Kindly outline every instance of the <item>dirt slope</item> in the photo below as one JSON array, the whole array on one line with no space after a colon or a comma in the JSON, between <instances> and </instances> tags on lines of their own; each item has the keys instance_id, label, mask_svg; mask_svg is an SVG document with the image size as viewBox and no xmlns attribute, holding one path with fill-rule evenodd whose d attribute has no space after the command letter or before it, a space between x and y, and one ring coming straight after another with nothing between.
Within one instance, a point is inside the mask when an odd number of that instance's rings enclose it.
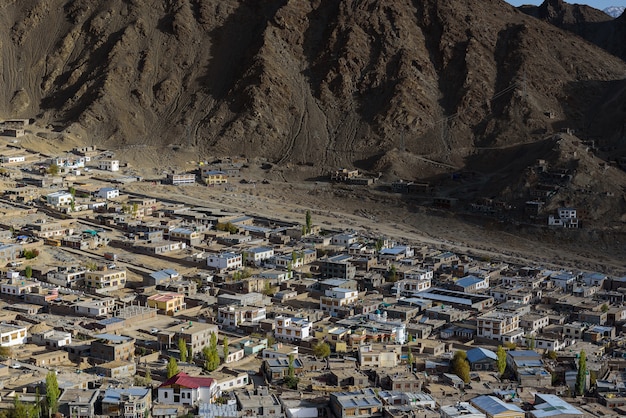
<instances>
[{"instance_id":1,"label":"dirt slope","mask_svg":"<svg viewBox=\"0 0 626 418\"><path fill-rule=\"evenodd\" d=\"M478 147L510 145L534 141L547 132L582 121L588 111L587 95L626 77L626 63L576 37L524 14L500 0L262 0L169 0L157 3L134 0L12 0L0 5L0 31L3 81L0 85L0 117L33 117L90 143L109 147L132 146L159 147L175 144L194 149L201 159L208 155L263 156L274 162L309 164L321 172L340 165L384 166L397 150L422 158L458 168ZM422 176L421 166L409 164L410 177ZM554 121L544 117L547 111L555 113ZM605 129L620 129L614 123Z\"/></svg>"}]
</instances>

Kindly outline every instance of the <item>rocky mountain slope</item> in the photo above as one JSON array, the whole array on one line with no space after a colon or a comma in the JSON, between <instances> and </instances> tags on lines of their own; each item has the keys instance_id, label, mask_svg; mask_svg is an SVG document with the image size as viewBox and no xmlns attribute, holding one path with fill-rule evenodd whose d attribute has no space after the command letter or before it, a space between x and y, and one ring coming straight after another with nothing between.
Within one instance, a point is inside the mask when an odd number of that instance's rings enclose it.
<instances>
[{"instance_id":1,"label":"rocky mountain slope","mask_svg":"<svg viewBox=\"0 0 626 418\"><path fill-rule=\"evenodd\" d=\"M586 5L569 4L561 0L546 0L539 6L520 6L520 11L571 32L604 49L614 55L626 60L626 16L622 13L615 19L604 12Z\"/></svg>"},{"instance_id":2,"label":"rocky mountain slope","mask_svg":"<svg viewBox=\"0 0 626 418\"><path fill-rule=\"evenodd\" d=\"M9 0L0 5L0 31L3 81L0 85L0 117L33 117L85 142L110 147L163 147L174 144L195 150L200 158L218 155L262 156L274 162L310 165L321 172L344 164L385 171L399 177L416 178L464 166L468 157L484 148L506 147L532 142L566 126L586 130L599 102L617 104L601 115L606 124L595 126L602 136L616 138L623 134L620 100L613 86L626 77L626 63L577 37L522 13L501 0L311 0L170 0L159 2L132 0Z\"/></svg>"}]
</instances>

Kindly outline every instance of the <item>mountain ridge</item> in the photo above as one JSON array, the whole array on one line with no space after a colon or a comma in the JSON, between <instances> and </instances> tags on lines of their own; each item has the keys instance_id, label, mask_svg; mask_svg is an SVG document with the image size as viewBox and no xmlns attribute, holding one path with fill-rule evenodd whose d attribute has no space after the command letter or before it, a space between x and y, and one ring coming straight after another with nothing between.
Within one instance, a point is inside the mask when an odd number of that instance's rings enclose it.
<instances>
[{"instance_id":1,"label":"mountain ridge","mask_svg":"<svg viewBox=\"0 0 626 418\"><path fill-rule=\"evenodd\" d=\"M32 117L102 146L144 145L157 147L178 144L196 149L199 156L216 155L262 156L273 162L309 164L323 170L342 165L358 165L369 169L394 148L459 167L479 147L531 142L534 134L556 130L558 126L543 114L553 112L561 125L573 125L588 110L584 99L592 82L603 83L621 79L626 73L624 62L522 13L500 0L459 2L453 1L314 1L306 4L293 0L255 2L246 0L206 1L171 0L148 8L140 1L30 0L4 5L3 26L6 80L0 91L0 111L4 117ZM607 135L618 135L610 123ZM419 166L412 177L422 176Z\"/></svg>"}]
</instances>

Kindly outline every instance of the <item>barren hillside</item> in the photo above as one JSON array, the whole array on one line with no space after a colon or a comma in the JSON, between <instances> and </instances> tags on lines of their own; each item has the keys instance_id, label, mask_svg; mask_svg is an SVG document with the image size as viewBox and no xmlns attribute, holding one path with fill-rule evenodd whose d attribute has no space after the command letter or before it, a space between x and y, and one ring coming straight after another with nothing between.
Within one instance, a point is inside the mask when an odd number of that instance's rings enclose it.
<instances>
[{"instance_id":1,"label":"barren hillside","mask_svg":"<svg viewBox=\"0 0 626 418\"><path fill-rule=\"evenodd\" d=\"M626 61L626 14L614 19L602 11L586 5L569 4L561 0L546 0L539 6L520 6L520 10L529 15L571 32L617 56Z\"/></svg>"},{"instance_id":2,"label":"barren hillside","mask_svg":"<svg viewBox=\"0 0 626 418\"><path fill-rule=\"evenodd\" d=\"M32 117L88 142L110 147L129 145L159 147L175 144L195 150L200 158L210 155L262 156L272 161L311 165L320 172L343 164L394 171L398 150L407 157L403 176L417 178L438 170L432 161L444 164L438 167L462 167L478 147L497 147L532 142L566 125L585 130L590 100L610 94L613 84L626 77L626 63L579 38L526 15L501 0L313 0L171 0L160 2L129 0L7 0L0 7L0 27L3 81L0 85L0 117ZM617 135L622 123L612 119L615 109L607 109L601 135Z\"/></svg>"}]
</instances>

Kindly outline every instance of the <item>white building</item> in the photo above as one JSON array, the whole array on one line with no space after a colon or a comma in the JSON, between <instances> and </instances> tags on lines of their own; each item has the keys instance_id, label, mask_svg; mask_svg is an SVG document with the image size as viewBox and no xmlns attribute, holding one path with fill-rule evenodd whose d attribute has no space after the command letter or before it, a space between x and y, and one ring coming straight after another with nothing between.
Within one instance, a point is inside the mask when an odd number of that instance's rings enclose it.
<instances>
[{"instance_id":1,"label":"white building","mask_svg":"<svg viewBox=\"0 0 626 418\"><path fill-rule=\"evenodd\" d=\"M46 201L49 205L57 207L64 206L69 206L73 200L73 196L69 192L60 191L54 192L46 195Z\"/></svg>"},{"instance_id":2,"label":"white building","mask_svg":"<svg viewBox=\"0 0 626 418\"><path fill-rule=\"evenodd\" d=\"M411 296L415 293L421 292L430 289L432 283L431 278L425 278L423 279L405 279L401 280L394 284L392 290L398 297L403 296Z\"/></svg>"},{"instance_id":3,"label":"white building","mask_svg":"<svg viewBox=\"0 0 626 418\"><path fill-rule=\"evenodd\" d=\"M251 248L245 251L246 256L248 262L253 262L258 265L261 261L269 259L274 256L274 249L271 247L257 247L255 248Z\"/></svg>"},{"instance_id":4,"label":"white building","mask_svg":"<svg viewBox=\"0 0 626 418\"><path fill-rule=\"evenodd\" d=\"M364 345L360 345L358 349L358 357L361 368L380 368L378 367L390 368L395 367L400 364L401 352L401 346L398 345L366 344Z\"/></svg>"},{"instance_id":5,"label":"white building","mask_svg":"<svg viewBox=\"0 0 626 418\"><path fill-rule=\"evenodd\" d=\"M214 399L218 394L217 383L215 379L204 377L191 377L182 371L161 384L157 390L157 397L158 403L166 405L185 405L192 406L201 403L212 403Z\"/></svg>"},{"instance_id":6,"label":"white building","mask_svg":"<svg viewBox=\"0 0 626 418\"><path fill-rule=\"evenodd\" d=\"M247 386L249 382L249 375L245 372L238 372L223 368L219 374L221 376L215 378L217 382L217 392L220 393L224 391L230 391L239 388Z\"/></svg>"},{"instance_id":7,"label":"white building","mask_svg":"<svg viewBox=\"0 0 626 418\"><path fill-rule=\"evenodd\" d=\"M311 336L312 323L305 319L301 318L279 316L274 319L275 331L275 337L280 340L295 341L301 341Z\"/></svg>"},{"instance_id":8,"label":"white building","mask_svg":"<svg viewBox=\"0 0 626 418\"><path fill-rule=\"evenodd\" d=\"M114 160L104 159L106 160L101 160L98 162L98 166L100 170L110 171L115 172L119 171L119 160Z\"/></svg>"},{"instance_id":9,"label":"white building","mask_svg":"<svg viewBox=\"0 0 626 418\"><path fill-rule=\"evenodd\" d=\"M27 343L27 329L28 328L9 324L0 324L0 346L4 347L8 347L20 345Z\"/></svg>"},{"instance_id":10,"label":"white building","mask_svg":"<svg viewBox=\"0 0 626 418\"><path fill-rule=\"evenodd\" d=\"M49 283L68 288L74 288L82 286L84 282L86 271L87 270L83 268L80 267L76 268L60 268L56 271L48 272L46 276L46 281Z\"/></svg>"},{"instance_id":11,"label":"white building","mask_svg":"<svg viewBox=\"0 0 626 418\"><path fill-rule=\"evenodd\" d=\"M104 199L113 199L119 197L120 195L119 189L115 188L107 187L103 187L105 188L100 188L97 193L97 196Z\"/></svg>"},{"instance_id":12,"label":"white building","mask_svg":"<svg viewBox=\"0 0 626 418\"><path fill-rule=\"evenodd\" d=\"M4 163L16 163L25 162L25 156L2 156L1 160L3 164Z\"/></svg>"},{"instance_id":13,"label":"white building","mask_svg":"<svg viewBox=\"0 0 626 418\"><path fill-rule=\"evenodd\" d=\"M266 319L266 308L262 307L244 306L234 306L230 306L220 307L218 310L218 323L225 327L236 327L245 322L256 323L260 322L262 320Z\"/></svg>"},{"instance_id":14,"label":"white building","mask_svg":"<svg viewBox=\"0 0 626 418\"><path fill-rule=\"evenodd\" d=\"M115 300L112 298L105 298L99 299L85 301L81 301L74 304L73 308L77 315L83 316L96 317L103 317L113 313L115 305Z\"/></svg>"},{"instance_id":15,"label":"white building","mask_svg":"<svg viewBox=\"0 0 626 418\"><path fill-rule=\"evenodd\" d=\"M548 221L548 226L555 226L567 228L578 228L578 224L577 213L576 209L572 208L559 208L557 212L557 216L551 215L549 216Z\"/></svg>"},{"instance_id":16,"label":"white building","mask_svg":"<svg viewBox=\"0 0 626 418\"><path fill-rule=\"evenodd\" d=\"M328 312L335 317L340 307L350 305L358 301L358 291L350 289L346 289L338 287L325 290L325 295L320 298L320 309L325 312Z\"/></svg>"},{"instance_id":17,"label":"white building","mask_svg":"<svg viewBox=\"0 0 626 418\"><path fill-rule=\"evenodd\" d=\"M8 282L4 283L0 286L0 292L3 294L10 295L14 296L23 295L34 292L41 287L41 283L33 280L30 280L24 277L20 277L18 272L9 271L7 274L9 278Z\"/></svg>"},{"instance_id":18,"label":"white building","mask_svg":"<svg viewBox=\"0 0 626 418\"><path fill-rule=\"evenodd\" d=\"M242 258L241 254L237 254L228 252L226 253L214 254L207 256L207 266L210 267L221 270L227 269L229 270L238 269L242 267Z\"/></svg>"},{"instance_id":19,"label":"white building","mask_svg":"<svg viewBox=\"0 0 626 418\"><path fill-rule=\"evenodd\" d=\"M67 332L58 331L58 330L51 329L40 333L32 335L32 342L36 344L43 345L47 347L53 348L57 348L65 346L70 345L72 341L72 334Z\"/></svg>"},{"instance_id":20,"label":"white building","mask_svg":"<svg viewBox=\"0 0 626 418\"><path fill-rule=\"evenodd\" d=\"M343 233L342 234L338 234L333 236L331 240L331 244L333 245L337 245L341 246L348 247L352 244L356 243L358 239L357 234Z\"/></svg>"}]
</instances>

